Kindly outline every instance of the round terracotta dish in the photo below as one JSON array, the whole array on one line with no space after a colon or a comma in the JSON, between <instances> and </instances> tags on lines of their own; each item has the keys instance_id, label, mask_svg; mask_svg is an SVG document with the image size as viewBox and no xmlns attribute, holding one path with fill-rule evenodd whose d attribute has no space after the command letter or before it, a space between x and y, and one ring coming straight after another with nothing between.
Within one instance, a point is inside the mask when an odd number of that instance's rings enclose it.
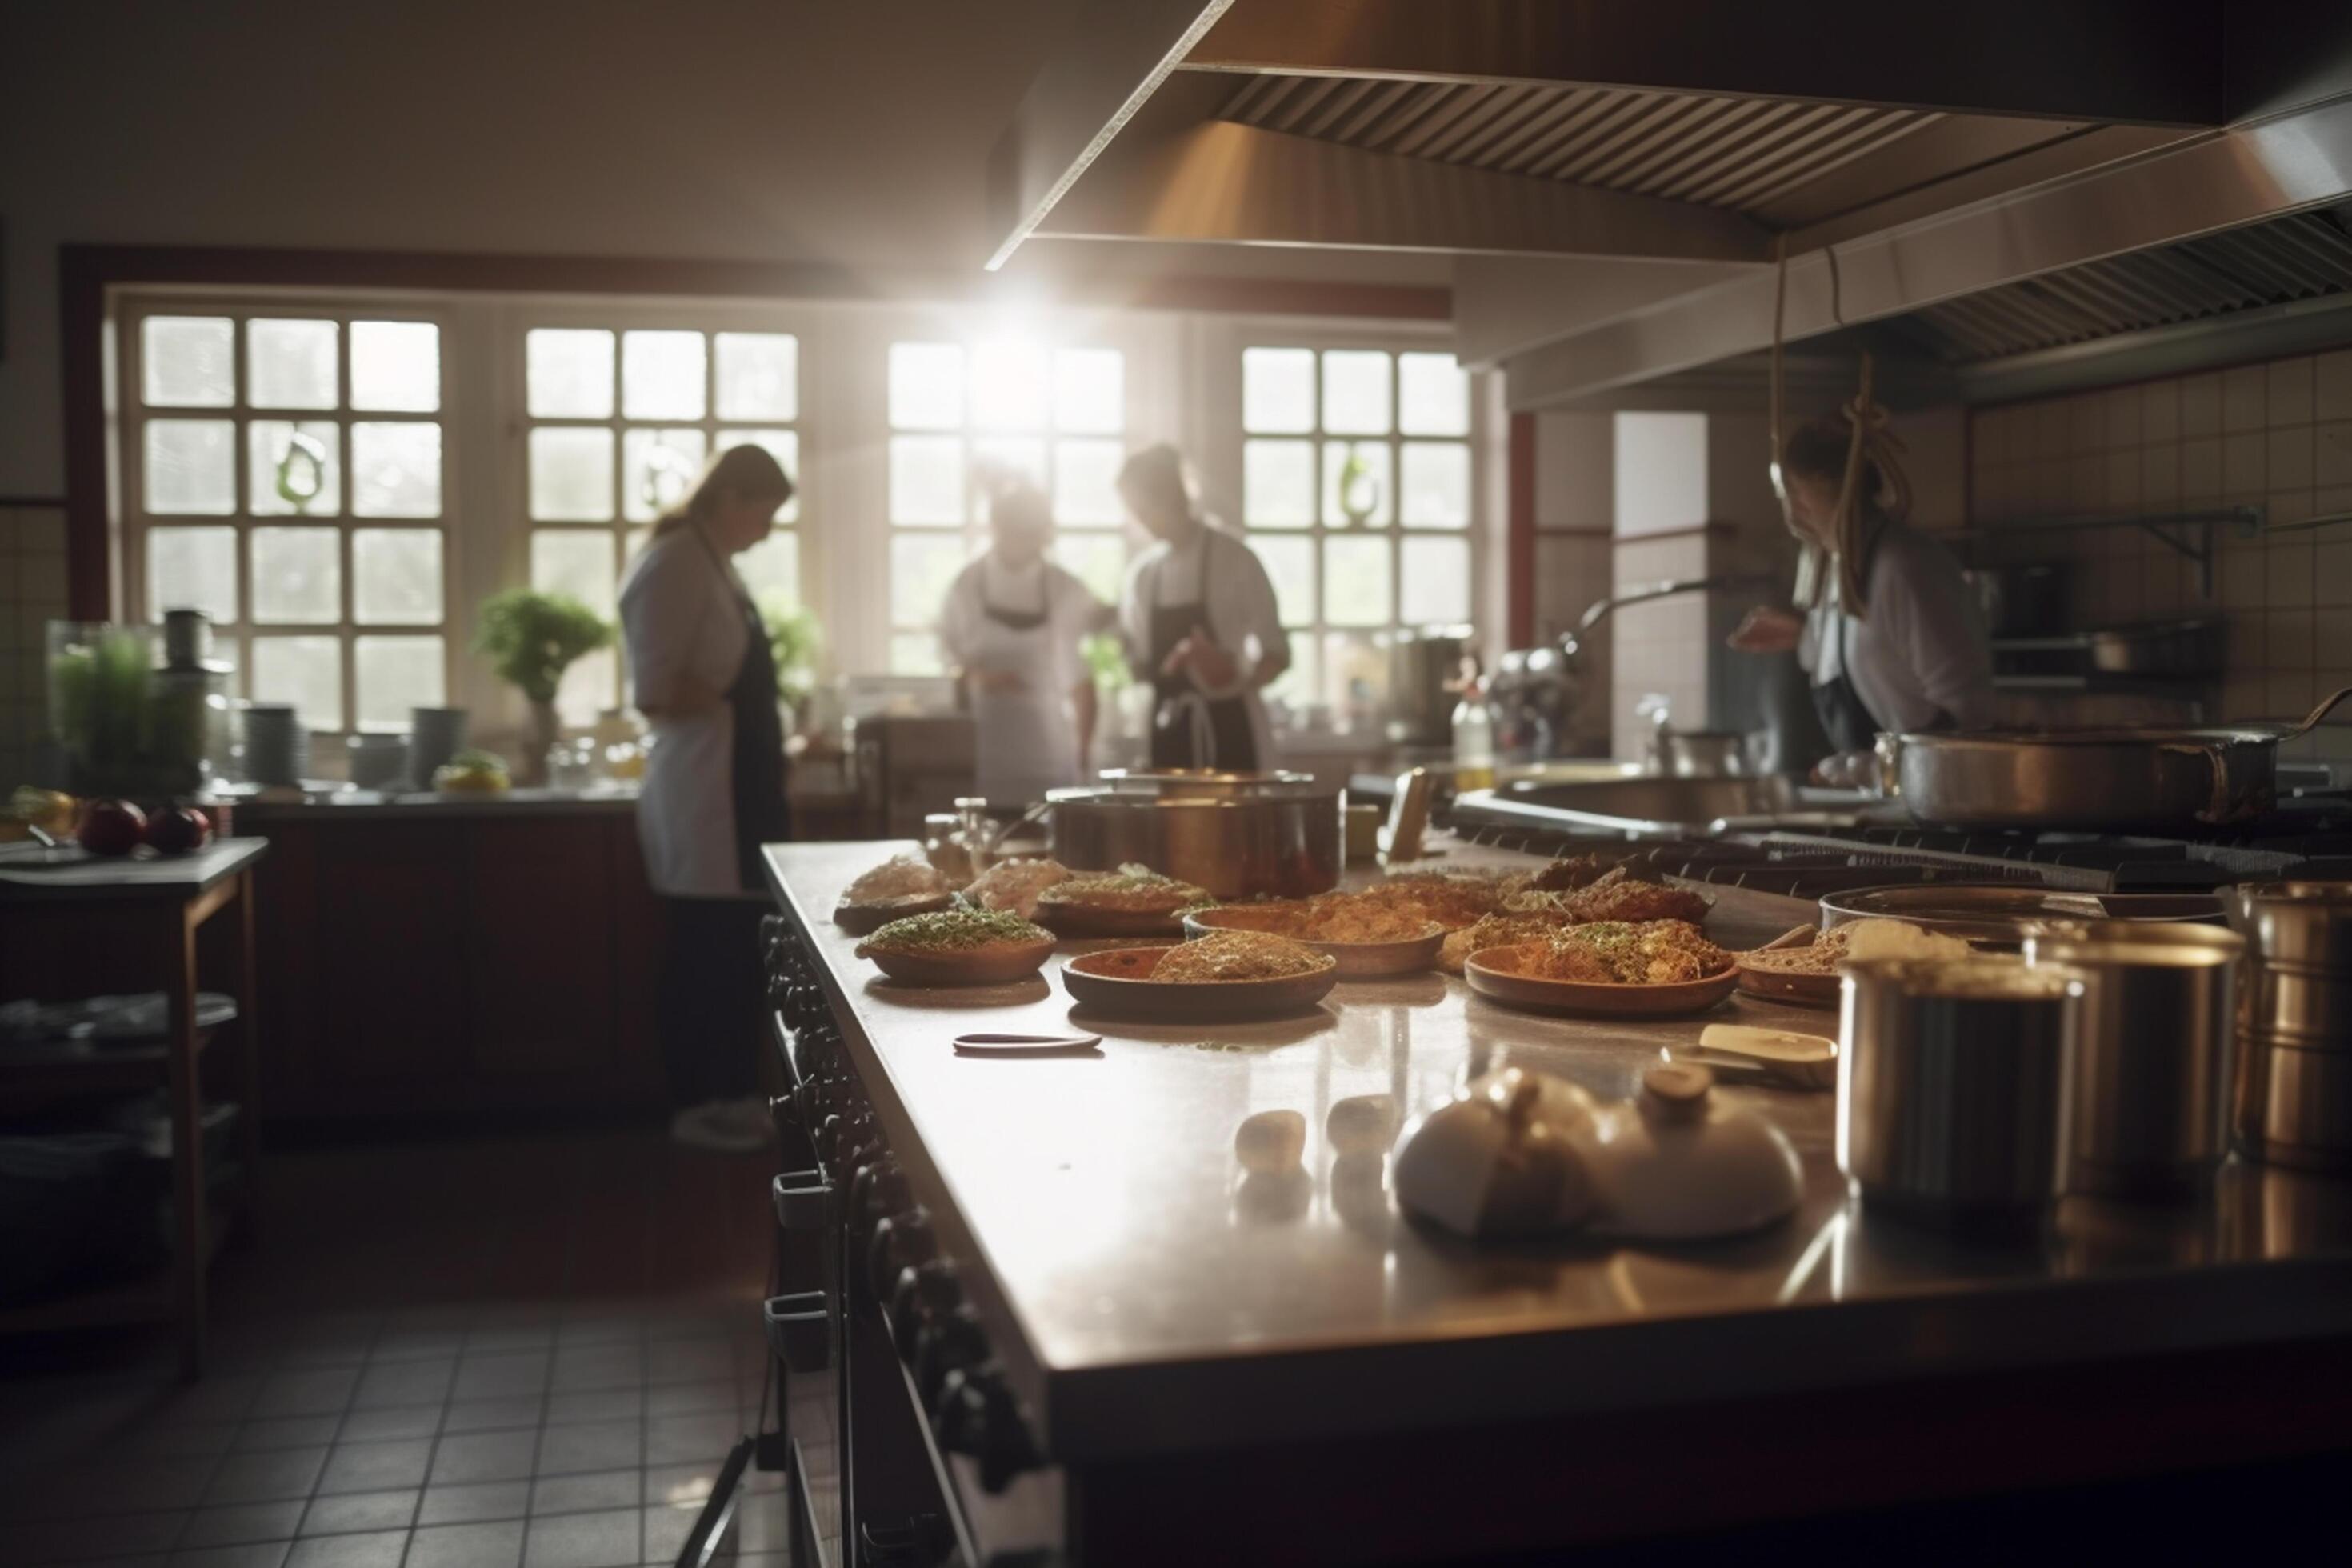
<instances>
[{"instance_id":1,"label":"round terracotta dish","mask_svg":"<svg viewBox=\"0 0 2352 1568\"><path fill-rule=\"evenodd\" d=\"M1155 981L1148 977L1168 948L1156 946L1111 949L1070 958L1060 971L1065 986L1081 1005L1121 1016L1171 1023L1277 1016L1310 1009L1329 993L1339 977L1336 960L1318 971L1268 979L1203 983Z\"/></svg>"},{"instance_id":2,"label":"round terracotta dish","mask_svg":"<svg viewBox=\"0 0 2352 1568\"><path fill-rule=\"evenodd\" d=\"M1533 1010L1608 1016L1662 1016L1696 1013L1721 1003L1738 986L1740 973L1736 965L1693 982L1655 984L1584 983L1533 978L1516 972L1514 956L1539 943L1484 950L1472 955L1465 965L1465 978L1473 991L1494 1001Z\"/></svg>"},{"instance_id":3,"label":"round terracotta dish","mask_svg":"<svg viewBox=\"0 0 2352 1568\"><path fill-rule=\"evenodd\" d=\"M1034 921L1065 937L1076 939L1116 937L1178 937L1182 928L1178 910L1125 910L1105 905L1052 901L1040 897Z\"/></svg>"},{"instance_id":4,"label":"round terracotta dish","mask_svg":"<svg viewBox=\"0 0 2352 1568\"><path fill-rule=\"evenodd\" d=\"M1385 942L1345 942L1295 936L1283 928L1286 916L1297 907L1288 903L1242 905L1202 910L1184 916L1184 934L1194 939L1220 931L1262 931L1287 937L1336 961L1339 980L1390 978L1432 969L1447 931L1436 921L1425 921L1422 935L1404 940Z\"/></svg>"},{"instance_id":5,"label":"round terracotta dish","mask_svg":"<svg viewBox=\"0 0 2352 1568\"><path fill-rule=\"evenodd\" d=\"M836 904L833 919L843 930L856 935L868 935L882 925L898 919L945 910L952 905L953 893L910 895L856 903L845 901Z\"/></svg>"},{"instance_id":6,"label":"round terracotta dish","mask_svg":"<svg viewBox=\"0 0 2352 1568\"><path fill-rule=\"evenodd\" d=\"M1802 1005L1833 1008L1840 1004L1841 978L1837 973L1817 974L1739 966L1738 970L1738 990L1748 994Z\"/></svg>"},{"instance_id":7,"label":"round terracotta dish","mask_svg":"<svg viewBox=\"0 0 2352 1568\"><path fill-rule=\"evenodd\" d=\"M856 956L871 961L887 977L902 984L929 987L979 986L1010 983L1034 975L1055 945L1050 940L1021 942L1001 942L972 949L924 952L881 949L861 942L856 950Z\"/></svg>"}]
</instances>

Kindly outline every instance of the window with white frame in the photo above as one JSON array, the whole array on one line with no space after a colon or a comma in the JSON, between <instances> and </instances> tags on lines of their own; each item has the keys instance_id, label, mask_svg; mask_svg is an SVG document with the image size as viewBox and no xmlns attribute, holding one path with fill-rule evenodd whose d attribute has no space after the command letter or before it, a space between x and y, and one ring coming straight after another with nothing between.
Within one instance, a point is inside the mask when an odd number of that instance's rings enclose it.
<instances>
[{"instance_id":1,"label":"window with white frame","mask_svg":"<svg viewBox=\"0 0 2352 1568\"><path fill-rule=\"evenodd\" d=\"M800 360L798 337L786 331L535 325L523 333L529 577L533 588L571 595L614 621L625 563L642 545L655 520L687 496L709 458L738 444L768 448L797 483L800 471ZM768 540L734 558L736 566L764 612L788 609L801 603L798 493ZM583 726L624 700L620 660L609 650L579 660L567 674L557 704L565 723Z\"/></svg>"},{"instance_id":2,"label":"window with white frame","mask_svg":"<svg viewBox=\"0 0 2352 1568\"><path fill-rule=\"evenodd\" d=\"M998 476L1024 477L1050 496L1057 526L1053 555L1107 601L1117 600L1128 547L1115 479L1125 455L1125 355L1116 348L994 338L973 342L896 341L888 350L889 668L893 674L938 674L942 660L934 629L944 596L978 546L988 483Z\"/></svg>"},{"instance_id":3,"label":"window with white frame","mask_svg":"<svg viewBox=\"0 0 2352 1568\"><path fill-rule=\"evenodd\" d=\"M216 654L237 667L242 691L255 701L292 703L313 730L403 730L412 707L443 702L449 659L445 560L442 326L434 319L289 306L274 309L131 312L124 326L125 585L151 619L172 608L200 608L216 624Z\"/></svg>"},{"instance_id":4,"label":"window with white frame","mask_svg":"<svg viewBox=\"0 0 2352 1568\"><path fill-rule=\"evenodd\" d=\"M1293 700L1374 709L1386 699L1384 635L1400 626L1465 621L1472 613L1474 573L1472 408L1467 377L1450 353L1369 348L1265 345L1243 349L1243 523L1273 581L1294 662L1272 692Z\"/></svg>"}]
</instances>

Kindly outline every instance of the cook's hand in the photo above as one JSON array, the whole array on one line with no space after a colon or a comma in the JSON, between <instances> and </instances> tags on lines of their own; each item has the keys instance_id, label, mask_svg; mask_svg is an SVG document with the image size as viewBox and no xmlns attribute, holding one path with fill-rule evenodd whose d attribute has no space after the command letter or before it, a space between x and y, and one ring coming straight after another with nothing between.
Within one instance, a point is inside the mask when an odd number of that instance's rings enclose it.
<instances>
[{"instance_id":1,"label":"cook's hand","mask_svg":"<svg viewBox=\"0 0 2352 1568\"><path fill-rule=\"evenodd\" d=\"M1779 653L1793 650L1799 645L1804 624L1802 618L1786 610L1762 605L1753 607L1727 639L1730 648L1748 653Z\"/></svg>"},{"instance_id":2,"label":"cook's hand","mask_svg":"<svg viewBox=\"0 0 2352 1568\"><path fill-rule=\"evenodd\" d=\"M1013 669L982 668L969 671L969 677L977 689L992 693L1003 693L1019 691L1026 689L1028 683L1021 673Z\"/></svg>"},{"instance_id":3,"label":"cook's hand","mask_svg":"<svg viewBox=\"0 0 2352 1568\"><path fill-rule=\"evenodd\" d=\"M1229 687L1238 679L1239 668L1232 655L1222 647L1203 626L1197 626L1171 650L1161 666L1161 674L1171 674L1187 669L1202 686L1213 690Z\"/></svg>"}]
</instances>

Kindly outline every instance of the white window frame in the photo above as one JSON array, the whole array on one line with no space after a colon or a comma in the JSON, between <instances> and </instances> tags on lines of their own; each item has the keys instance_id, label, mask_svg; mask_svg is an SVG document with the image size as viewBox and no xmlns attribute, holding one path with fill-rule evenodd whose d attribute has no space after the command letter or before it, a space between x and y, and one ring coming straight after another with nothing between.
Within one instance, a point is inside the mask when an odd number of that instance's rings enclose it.
<instances>
[{"instance_id":1,"label":"white window frame","mask_svg":"<svg viewBox=\"0 0 2352 1568\"><path fill-rule=\"evenodd\" d=\"M530 584L531 537L539 530L604 531L616 539L616 592L650 523L626 518L625 435L628 428L700 428L713 455L721 430L788 427L797 436L793 500L776 526L793 535L800 603L814 609L829 634L832 623L824 607L832 595L818 589L824 560L824 475L829 464L811 460L827 423L815 408L814 368L824 363L822 310L804 303L764 301L663 301L618 297L583 300L551 296L512 301L499 310L495 325L503 429L499 451L501 549L493 588ZM614 516L609 522L535 520L530 514L529 442L532 430L552 426L606 428L614 433ZM614 332L615 361L614 407L610 418L534 416L528 406L528 334L534 329L596 329ZM701 419L632 419L621 403L620 369L624 334L631 331L694 331L706 337L705 415ZM718 415L716 336L720 332L788 333L796 339L795 417L789 421L722 420ZM616 686L611 700L626 703L630 696L625 660L615 653Z\"/></svg>"},{"instance_id":2,"label":"white window frame","mask_svg":"<svg viewBox=\"0 0 2352 1568\"><path fill-rule=\"evenodd\" d=\"M1306 529L1250 529L1244 516L1244 451L1251 434L1243 427L1243 352L1252 347L1313 349L1318 354L1318 426L1307 435L1262 437L1324 443L1320 397L1320 353L1333 349L1454 354L1456 347L1448 323L1418 321L1345 322L1313 317L1244 316L1203 319L1192 354L1203 375L1205 428L1199 447L1204 499L1236 534L1312 539L1317 575L1312 624L1285 626L1286 633L1307 632L1317 644L1315 679L1289 687L1292 704L1323 703L1337 707L1345 695L1329 690L1326 679L1334 639L1375 638L1395 632L1403 589L1402 542L1409 537L1466 539L1469 549L1470 626L1480 628L1495 623L1501 609L1496 567L1504 558L1504 487L1507 480L1496 456L1507 417L1498 414L1490 374L1468 371L1469 428L1464 437L1415 437L1402 431L1399 407L1389 436L1336 438L1386 442L1391 449L1390 505L1396 515L1385 527L1360 531L1387 538L1391 552L1391 619L1381 626L1335 626L1324 622L1321 540L1359 531L1328 526L1321 517L1322 472L1318 459L1315 521ZM1400 517L1402 444L1416 439L1455 441L1467 446L1470 463L1470 515L1466 530L1404 527Z\"/></svg>"},{"instance_id":3,"label":"white window frame","mask_svg":"<svg viewBox=\"0 0 2352 1568\"><path fill-rule=\"evenodd\" d=\"M313 731L336 737L358 731L356 640L362 637L439 635L443 640L445 695L453 689L459 637L452 562L459 548L451 506L462 472L453 437L450 312L415 297L265 290L170 291L143 289L128 293L115 311L120 426L116 538L126 621L149 620L148 534L157 528L224 527L233 529L238 619L215 632L216 641L233 647L234 693L250 693L255 637L278 636L332 637L339 643L341 726ZM354 615L353 533L361 529L432 529L442 535L442 619L437 623L361 623ZM352 509L357 481L352 458L351 426L360 423L431 423L441 432L441 511L432 519L361 516ZM250 551L255 528L332 527L338 535L340 614L334 622L265 623L256 620ZM226 420L232 424L233 506L226 514L149 513L146 507L144 426L155 420ZM336 425L340 491L334 514L257 514L253 510L249 426L257 420ZM440 333L439 405L434 412L360 410L351 404L351 327L353 321L430 322ZM150 405L144 401L143 322L156 317L227 318L233 321L234 398L226 406ZM331 409L289 409L252 403L247 322L253 320L331 320L337 323L336 405Z\"/></svg>"}]
</instances>

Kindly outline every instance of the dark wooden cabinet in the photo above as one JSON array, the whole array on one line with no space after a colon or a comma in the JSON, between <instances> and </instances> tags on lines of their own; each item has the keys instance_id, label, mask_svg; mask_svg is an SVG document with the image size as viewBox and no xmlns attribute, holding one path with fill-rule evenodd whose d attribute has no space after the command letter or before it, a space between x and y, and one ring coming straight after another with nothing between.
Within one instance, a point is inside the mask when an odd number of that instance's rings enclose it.
<instances>
[{"instance_id":1,"label":"dark wooden cabinet","mask_svg":"<svg viewBox=\"0 0 2352 1568\"><path fill-rule=\"evenodd\" d=\"M663 1105L652 1004L660 906L646 885L632 816L625 812L547 814L516 811L341 818L316 810L249 813L240 830L270 837L274 853L260 867L257 946L263 974L263 1089L273 1119L655 1116Z\"/></svg>"}]
</instances>

